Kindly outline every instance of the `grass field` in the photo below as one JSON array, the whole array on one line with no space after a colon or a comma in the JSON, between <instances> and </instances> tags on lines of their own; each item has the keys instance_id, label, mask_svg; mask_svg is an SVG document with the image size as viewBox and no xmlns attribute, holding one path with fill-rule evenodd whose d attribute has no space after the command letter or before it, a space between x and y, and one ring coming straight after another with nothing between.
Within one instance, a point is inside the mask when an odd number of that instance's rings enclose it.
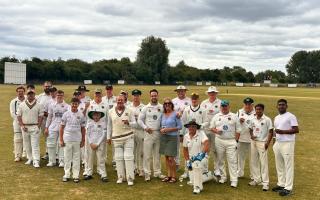
<instances>
[{"instance_id":1,"label":"grass field","mask_svg":"<svg viewBox=\"0 0 320 200\"><path fill-rule=\"evenodd\" d=\"M227 199L260 199L283 199L278 194L270 191L264 193L260 187L249 187L247 184L249 180L248 175L248 167L246 166L245 178L239 179L239 185L237 189L233 189L227 184L222 185L212 182L204 184L204 191L198 196L192 195L192 188L185 183L167 184L155 179L148 183L144 182L143 178L137 177L134 187L129 187L125 184L116 185L116 173L110 165L110 158L107 163L107 169L110 182L102 183L97 176L91 181L81 181L78 185L72 182L62 183L63 169L45 167L46 163L42 161L40 170L26 165L21 162L17 163L13 162L13 145L12 122L9 113L9 101L15 97L15 86L0 85L1 96L0 113L0 179L0 199L102 199L181 199L216 199L220 200ZM229 99L233 113L242 106L242 99L247 96L252 96L256 103L262 102L266 105L266 114L273 119L277 113L275 107L277 98L288 98L289 110L298 117L300 132L297 136L295 159L294 195L284 198L297 199L320 199L320 183L319 179L320 169L320 145L318 124L320 117L320 109L319 105L320 95L320 89L290 88L251 88L219 87L220 92L219 99ZM137 88L143 91L143 102L148 103L148 91L154 86L115 86L115 95L122 89L130 90ZM269 154L270 188L275 186L277 180L273 153L270 147ZM160 99L175 96L174 90L175 86L157 86L160 92ZM199 92L201 100L206 98L205 91L208 87L202 86L189 87L190 92ZM77 86L64 86L58 86L66 92L66 99L69 100L73 91ZM104 88L102 86L88 86L91 91L96 87ZM41 152L44 153L44 145L42 140ZM41 86L37 86L38 94L41 90Z\"/></svg>"}]
</instances>

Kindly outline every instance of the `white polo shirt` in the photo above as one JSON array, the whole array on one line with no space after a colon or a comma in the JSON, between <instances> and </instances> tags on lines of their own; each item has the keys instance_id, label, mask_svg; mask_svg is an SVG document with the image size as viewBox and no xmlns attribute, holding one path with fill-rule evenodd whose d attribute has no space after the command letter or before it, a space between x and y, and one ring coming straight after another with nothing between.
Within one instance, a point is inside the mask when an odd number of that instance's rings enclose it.
<instances>
[{"instance_id":1,"label":"white polo shirt","mask_svg":"<svg viewBox=\"0 0 320 200\"><path fill-rule=\"evenodd\" d=\"M78 110L77 112L73 112L69 110L63 114L61 121L61 125L65 125L63 138L65 142L81 142L82 137L81 132L81 127L85 127L85 118L82 112Z\"/></svg>"},{"instance_id":2,"label":"white polo shirt","mask_svg":"<svg viewBox=\"0 0 320 200\"><path fill-rule=\"evenodd\" d=\"M101 143L105 141L106 137L106 133L107 131L105 121L100 119L98 122L93 121L93 120L88 123L87 126L87 137L90 145L91 144L95 144L99 146Z\"/></svg>"},{"instance_id":3,"label":"white polo shirt","mask_svg":"<svg viewBox=\"0 0 320 200\"><path fill-rule=\"evenodd\" d=\"M116 96L112 96L111 98L106 97L108 96L103 96L102 98L102 102L103 101L108 104L109 109L110 109L117 103L116 100Z\"/></svg>"},{"instance_id":4,"label":"white polo shirt","mask_svg":"<svg viewBox=\"0 0 320 200\"><path fill-rule=\"evenodd\" d=\"M138 123L143 129L150 128L156 131L159 131L160 129L161 118L163 111L163 106L159 103L155 105L153 105L149 103L144 107L139 115L138 119Z\"/></svg>"},{"instance_id":5,"label":"white polo shirt","mask_svg":"<svg viewBox=\"0 0 320 200\"><path fill-rule=\"evenodd\" d=\"M235 139L235 134L236 132L239 133L241 132L241 128L238 116L230 111L228 114L224 114L220 112L219 113L215 115L212 119L210 123L210 129L215 128L222 131L222 133L221 135L217 134L215 136L221 139Z\"/></svg>"},{"instance_id":6,"label":"white polo shirt","mask_svg":"<svg viewBox=\"0 0 320 200\"><path fill-rule=\"evenodd\" d=\"M174 105L174 110L178 112L183 112L185 108L189 106L190 104L191 106L191 98L187 97L183 98L185 99L181 99L177 97L173 99L172 98L172 102Z\"/></svg>"},{"instance_id":7,"label":"white polo shirt","mask_svg":"<svg viewBox=\"0 0 320 200\"><path fill-rule=\"evenodd\" d=\"M183 143L183 147L188 148L189 155L190 159L192 156L196 156L198 153L202 152L203 148L203 144L208 138L205 133L201 130L197 130L196 134L191 138L189 134L184 135Z\"/></svg>"},{"instance_id":8,"label":"white polo shirt","mask_svg":"<svg viewBox=\"0 0 320 200\"><path fill-rule=\"evenodd\" d=\"M206 134L210 134L212 132L206 129L210 128L209 127L210 123L212 119L216 114L220 112L220 108L221 100L217 98L214 100L216 101L210 102L209 99L204 100L201 104L201 106L206 112L206 116L204 121L207 122L205 125L204 129L206 133Z\"/></svg>"},{"instance_id":9,"label":"white polo shirt","mask_svg":"<svg viewBox=\"0 0 320 200\"><path fill-rule=\"evenodd\" d=\"M63 101L62 103L58 103L56 102L53 104L49 105L48 112L48 116L45 127L48 128L50 132L58 132L61 122L62 117L64 113L68 111L70 106L66 103Z\"/></svg>"},{"instance_id":10,"label":"white polo shirt","mask_svg":"<svg viewBox=\"0 0 320 200\"><path fill-rule=\"evenodd\" d=\"M298 126L298 122L296 116L289 112L285 112L287 113L277 115L274 120L274 125L275 129L286 130L288 130L292 129L293 126ZM276 140L282 142L291 141L295 141L295 134L276 134Z\"/></svg>"},{"instance_id":11,"label":"white polo shirt","mask_svg":"<svg viewBox=\"0 0 320 200\"><path fill-rule=\"evenodd\" d=\"M272 122L270 118L263 114L261 118L259 120L256 115L251 121L250 125L249 126L250 128L253 132L253 136L256 136L255 141L260 141L265 142L267 141L270 130L273 129Z\"/></svg>"},{"instance_id":12,"label":"white polo shirt","mask_svg":"<svg viewBox=\"0 0 320 200\"><path fill-rule=\"evenodd\" d=\"M241 129L239 141L242 142L249 143L251 142L251 138L249 130L252 119L255 117L255 110L253 110L249 113L248 113L242 108L236 113L240 121L240 118L244 118L245 121L242 123L240 123Z\"/></svg>"},{"instance_id":13,"label":"white polo shirt","mask_svg":"<svg viewBox=\"0 0 320 200\"><path fill-rule=\"evenodd\" d=\"M138 106L134 106L133 103L133 101L129 107L132 111L134 115L136 122L138 123L138 119L139 115L140 114L142 110L145 105L142 103L141 102ZM138 129L143 129L138 125L137 128Z\"/></svg>"}]
</instances>

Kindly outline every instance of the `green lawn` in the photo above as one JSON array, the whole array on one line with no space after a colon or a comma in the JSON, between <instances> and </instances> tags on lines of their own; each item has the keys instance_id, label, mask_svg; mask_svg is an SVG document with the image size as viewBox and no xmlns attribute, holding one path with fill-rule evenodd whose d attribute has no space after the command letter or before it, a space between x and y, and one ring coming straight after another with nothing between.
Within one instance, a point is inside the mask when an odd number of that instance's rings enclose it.
<instances>
[{"instance_id":1,"label":"green lawn","mask_svg":"<svg viewBox=\"0 0 320 200\"><path fill-rule=\"evenodd\" d=\"M24 162L17 163L13 162L13 145L12 122L9 113L9 102L15 95L15 86L0 85L1 94L0 117L0 183L0 199L102 199L170 199L247 199L283 199L273 192L262 192L261 187L249 187L247 184L249 180L248 175L248 167L246 167L246 177L239 180L239 185L237 189L233 189L227 184L222 185L211 182L205 184L203 192L198 196L192 195L192 188L185 183L167 184L155 179L148 183L144 182L143 178L137 177L134 187L129 187L125 184L116 185L116 173L110 165L110 158L107 163L107 169L110 182L102 183L96 175L94 180L82 181L78 184L72 182L62 183L63 169L45 167L46 162L41 162L41 168L37 169L23 164ZM320 199L319 167L320 163L319 158L320 151L319 132L317 128L317 124L320 117L320 109L318 105L320 101L320 89L290 88L253 88L219 87L220 93L219 98L230 100L233 113L241 107L243 98L251 94L256 103L264 103L266 107L266 114L273 119L277 113L275 107L277 98L287 98L289 106L289 111L296 115L299 122L300 132L297 136L295 162L294 194L289 199ZM148 103L148 91L154 86L115 86L115 95L122 89L130 90L137 88L143 91L143 102ZM273 152L269 148L269 156L270 186L275 186L277 180ZM175 97L174 86L157 86L161 100L165 97ZM206 98L205 91L207 86L191 86L188 93L198 92L202 100ZM66 85L58 85L58 89L63 89L67 95L66 99L69 100L76 86ZM104 88L102 86L88 86L91 91L96 87ZM37 92L41 92L41 86L37 86ZM44 152L43 139L41 151ZM180 169L179 174L183 173Z\"/></svg>"}]
</instances>

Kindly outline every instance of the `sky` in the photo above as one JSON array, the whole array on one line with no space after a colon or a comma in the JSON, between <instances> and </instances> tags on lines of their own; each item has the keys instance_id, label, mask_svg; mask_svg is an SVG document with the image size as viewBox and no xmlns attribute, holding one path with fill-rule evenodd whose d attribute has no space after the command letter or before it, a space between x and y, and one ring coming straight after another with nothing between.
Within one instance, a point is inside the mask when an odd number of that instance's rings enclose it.
<instances>
[{"instance_id":1,"label":"sky","mask_svg":"<svg viewBox=\"0 0 320 200\"><path fill-rule=\"evenodd\" d=\"M299 0L174 0L167 1L155 0L110 1L106 0L57 0L53 1L47 0L0 0L0 57L7 56L14 56L21 59L35 57L50 59L56 59L60 57L64 59L76 58L91 62L95 60L128 57L134 61L142 40L146 37L152 35L163 38L170 50L169 62L172 66L176 65L180 60L184 60L186 64L199 68L222 68L226 66L241 66L255 73L269 69L285 71L285 66L296 51L303 50L315 50L320 47L320 5L318 0L303 1Z\"/></svg>"}]
</instances>

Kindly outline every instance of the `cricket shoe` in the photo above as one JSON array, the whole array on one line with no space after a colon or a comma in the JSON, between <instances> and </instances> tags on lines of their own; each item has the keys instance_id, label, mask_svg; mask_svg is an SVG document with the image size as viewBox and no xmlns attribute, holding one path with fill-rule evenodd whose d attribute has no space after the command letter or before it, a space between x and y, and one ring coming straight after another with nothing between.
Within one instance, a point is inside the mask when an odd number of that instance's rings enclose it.
<instances>
[{"instance_id":1,"label":"cricket shoe","mask_svg":"<svg viewBox=\"0 0 320 200\"><path fill-rule=\"evenodd\" d=\"M201 190L200 187L196 186L195 188L194 186L193 194L200 194Z\"/></svg>"},{"instance_id":2,"label":"cricket shoe","mask_svg":"<svg viewBox=\"0 0 320 200\"><path fill-rule=\"evenodd\" d=\"M128 184L128 186L133 186L134 184L133 180L131 179L133 178L129 178L127 182Z\"/></svg>"},{"instance_id":3,"label":"cricket shoe","mask_svg":"<svg viewBox=\"0 0 320 200\"><path fill-rule=\"evenodd\" d=\"M33 165L34 168L40 168L39 162L34 162Z\"/></svg>"},{"instance_id":4,"label":"cricket shoe","mask_svg":"<svg viewBox=\"0 0 320 200\"><path fill-rule=\"evenodd\" d=\"M263 185L262 190L264 191L268 191L269 190L269 186L267 185Z\"/></svg>"},{"instance_id":5,"label":"cricket shoe","mask_svg":"<svg viewBox=\"0 0 320 200\"><path fill-rule=\"evenodd\" d=\"M26 163L25 161L25 165L31 165L33 161L30 159L28 160L27 161Z\"/></svg>"},{"instance_id":6,"label":"cricket shoe","mask_svg":"<svg viewBox=\"0 0 320 200\"><path fill-rule=\"evenodd\" d=\"M147 182L151 180L150 175L149 174L145 174L145 181L147 181Z\"/></svg>"},{"instance_id":7,"label":"cricket shoe","mask_svg":"<svg viewBox=\"0 0 320 200\"><path fill-rule=\"evenodd\" d=\"M256 186L261 185L261 182L258 182L254 180L251 181L247 184L251 186Z\"/></svg>"},{"instance_id":8,"label":"cricket shoe","mask_svg":"<svg viewBox=\"0 0 320 200\"><path fill-rule=\"evenodd\" d=\"M56 163L50 162L45 166L49 167L53 167L56 166Z\"/></svg>"},{"instance_id":9,"label":"cricket shoe","mask_svg":"<svg viewBox=\"0 0 320 200\"><path fill-rule=\"evenodd\" d=\"M118 178L117 182L115 183L119 184L123 183L123 178Z\"/></svg>"}]
</instances>

